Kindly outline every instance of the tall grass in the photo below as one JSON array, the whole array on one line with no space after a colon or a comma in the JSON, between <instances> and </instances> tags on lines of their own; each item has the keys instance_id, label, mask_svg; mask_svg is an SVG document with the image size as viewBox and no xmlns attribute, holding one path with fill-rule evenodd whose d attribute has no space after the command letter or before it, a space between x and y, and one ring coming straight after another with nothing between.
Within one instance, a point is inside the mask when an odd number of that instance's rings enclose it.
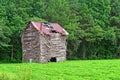
<instances>
[{"instance_id":1,"label":"tall grass","mask_svg":"<svg viewBox=\"0 0 120 80\"><path fill-rule=\"evenodd\" d=\"M0 80L17 80L16 76L14 76L4 72L3 72L1 73L0 74Z\"/></svg>"},{"instance_id":2,"label":"tall grass","mask_svg":"<svg viewBox=\"0 0 120 80\"><path fill-rule=\"evenodd\" d=\"M16 76L20 79L18 80L32 80L32 71L31 67L23 68L20 66L17 68L18 74L18 76Z\"/></svg>"},{"instance_id":3,"label":"tall grass","mask_svg":"<svg viewBox=\"0 0 120 80\"><path fill-rule=\"evenodd\" d=\"M30 67L26 68L22 68L20 65L18 68L17 66L16 72L17 70L17 74L15 75L10 74L5 72L0 73L0 80L32 80L32 69Z\"/></svg>"}]
</instances>

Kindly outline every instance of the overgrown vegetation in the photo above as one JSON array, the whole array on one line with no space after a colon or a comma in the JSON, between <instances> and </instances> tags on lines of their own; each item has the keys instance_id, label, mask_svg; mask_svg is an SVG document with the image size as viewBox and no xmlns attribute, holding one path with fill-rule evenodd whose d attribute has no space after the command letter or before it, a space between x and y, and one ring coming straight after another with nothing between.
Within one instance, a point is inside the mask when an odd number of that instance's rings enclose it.
<instances>
[{"instance_id":1,"label":"overgrown vegetation","mask_svg":"<svg viewBox=\"0 0 120 80\"><path fill-rule=\"evenodd\" d=\"M2 72L0 71L0 80L32 80L32 67L28 66L28 67L21 67L21 66L18 66L18 67L15 66L15 67L12 68L15 68L15 73L13 72L11 73L11 72L5 72L5 71L3 71ZM14 65L13 65L14 66ZM4 67L3 67L4 68ZM9 70L9 69L8 70ZM14 70L14 69L13 70Z\"/></svg>"},{"instance_id":2,"label":"overgrown vegetation","mask_svg":"<svg viewBox=\"0 0 120 80\"><path fill-rule=\"evenodd\" d=\"M0 64L0 73L3 73L1 74L0 75L0 80L120 80L120 72L119 74L120 69L119 64L120 66L120 60L80 60L75 60L73 61L60 62L54 63L43 64L31 63L27 63L11 64Z\"/></svg>"},{"instance_id":3,"label":"overgrown vegetation","mask_svg":"<svg viewBox=\"0 0 120 80\"><path fill-rule=\"evenodd\" d=\"M120 0L0 0L0 60L6 62L21 62L22 55L21 42L21 33L22 31L25 27L28 21L32 20L35 21L45 21L51 22L58 23L62 26L69 32L67 48L69 49L67 50L68 56L67 54L68 59L104 59L119 58L120 56L120 5Z\"/></svg>"}]
</instances>

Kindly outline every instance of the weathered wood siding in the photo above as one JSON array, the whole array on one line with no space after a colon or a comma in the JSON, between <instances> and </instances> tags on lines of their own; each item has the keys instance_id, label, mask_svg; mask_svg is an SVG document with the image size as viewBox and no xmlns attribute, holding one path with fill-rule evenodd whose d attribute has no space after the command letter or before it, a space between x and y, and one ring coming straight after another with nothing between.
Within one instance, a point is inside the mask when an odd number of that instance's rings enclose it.
<instances>
[{"instance_id":1,"label":"weathered wood siding","mask_svg":"<svg viewBox=\"0 0 120 80\"><path fill-rule=\"evenodd\" d=\"M22 41L23 57L23 61L27 62L31 61L29 60L32 59L32 62L39 62L44 63L49 62L51 58L55 57L56 59L56 61L61 61L66 60L66 36L64 36L59 33L51 33L51 35L45 35L43 32L42 34L38 31L30 24L29 24L27 28L23 31L22 37Z\"/></svg>"},{"instance_id":2,"label":"weathered wood siding","mask_svg":"<svg viewBox=\"0 0 120 80\"><path fill-rule=\"evenodd\" d=\"M30 59L32 59L32 62L39 62L40 49L40 45L39 41L40 43L39 38L38 30L37 32L36 30L32 25L28 25L30 26L26 28L23 32L22 38L22 42L23 56L23 61L28 62L29 62Z\"/></svg>"},{"instance_id":3,"label":"weathered wood siding","mask_svg":"<svg viewBox=\"0 0 120 80\"><path fill-rule=\"evenodd\" d=\"M45 35L41 35L40 33L41 45L40 43L41 47L40 60L42 62L46 62L51 61L49 60L53 57L56 57L57 61L62 61L66 59L66 44L65 46L66 40L66 36L62 36L61 34L57 33L53 33L49 36Z\"/></svg>"},{"instance_id":4,"label":"weathered wood siding","mask_svg":"<svg viewBox=\"0 0 120 80\"><path fill-rule=\"evenodd\" d=\"M50 41L50 36L43 34L39 34L40 36L40 62L44 63L49 61L50 55L51 44Z\"/></svg>"},{"instance_id":5,"label":"weathered wood siding","mask_svg":"<svg viewBox=\"0 0 120 80\"><path fill-rule=\"evenodd\" d=\"M61 35L62 34L56 33L52 33L51 37L50 35L51 47L51 57L56 57L57 61L62 61L66 59L66 44L65 46L66 41L66 37Z\"/></svg>"}]
</instances>

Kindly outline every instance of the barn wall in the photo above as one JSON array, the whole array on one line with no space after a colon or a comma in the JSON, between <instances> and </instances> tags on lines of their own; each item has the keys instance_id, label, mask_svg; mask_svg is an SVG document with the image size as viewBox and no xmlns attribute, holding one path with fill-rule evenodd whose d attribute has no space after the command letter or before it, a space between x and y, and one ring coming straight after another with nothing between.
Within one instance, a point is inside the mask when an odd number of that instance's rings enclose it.
<instances>
[{"instance_id":1,"label":"barn wall","mask_svg":"<svg viewBox=\"0 0 120 80\"><path fill-rule=\"evenodd\" d=\"M57 33L53 33L51 36L51 40L50 38L51 42L51 45L52 43L51 48L51 57L56 57L57 59L57 61L62 61L66 59L66 44L65 46L66 40L66 36L62 36L61 34Z\"/></svg>"},{"instance_id":2,"label":"barn wall","mask_svg":"<svg viewBox=\"0 0 120 80\"><path fill-rule=\"evenodd\" d=\"M51 45L50 40L50 36L43 34L39 34L40 36L40 51L41 49L40 54L40 62L44 63L49 61L50 53Z\"/></svg>"},{"instance_id":3,"label":"barn wall","mask_svg":"<svg viewBox=\"0 0 120 80\"><path fill-rule=\"evenodd\" d=\"M41 35L40 33L41 45L41 49L40 58L41 62L44 62L42 63L50 61L51 58L56 57L57 62L58 61L62 61L66 59L66 44L65 46L66 40L66 36L62 36L61 34L57 33L53 33L49 36L45 35Z\"/></svg>"},{"instance_id":4,"label":"barn wall","mask_svg":"<svg viewBox=\"0 0 120 80\"><path fill-rule=\"evenodd\" d=\"M23 61L28 62L30 61L28 60L32 59L33 62L39 62L40 49L40 45L39 41L40 43L39 38L38 30L37 32L36 30L32 25L30 26L29 26L23 31L22 40L23 55Z\"/></svg>"},{"instance_id":5,"label":"barn wall","mask_svg":"<svg viewBox=\"0 0 120 80\"><path fill-rule=\"evenodd\" d=\"M45 35L44 33L42 34L38 31L32 26L31 27L29 26L23 31L22 40L23 56L23 61L28 62L30 61L28 60L32 59L33 62L39 62L44 63L50 61L51 58L55 57L56 59L56 61L62 61L66 60L66 36L62 36L61 34L57 33L53 33L50 35Z\"/></svg>"}]
</instances>

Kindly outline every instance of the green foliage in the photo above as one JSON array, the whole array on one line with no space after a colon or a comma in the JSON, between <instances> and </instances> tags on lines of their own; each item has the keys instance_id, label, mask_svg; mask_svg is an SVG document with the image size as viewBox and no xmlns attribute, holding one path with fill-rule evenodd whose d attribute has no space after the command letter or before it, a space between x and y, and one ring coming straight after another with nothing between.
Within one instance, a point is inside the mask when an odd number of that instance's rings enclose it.
<instances>
[{"instance_id":1,"label":"green foliage","mask_svg":"<svg viewBox=\"0 0 120 80\"><path fill-rule=\"evenodd\" d=\"M4 26L0 26L0 48L10 46L8 44L10 41L11 40L10 37L12 33L9 27Z\"/></svg>"},{"instance_id":2,"label":"green foliage","mask_svg":"<svg viewBox=\"0 0 120 80\"><path fill-rule=\"evenodd\" d=\"M43 16L47 21L51 22L55 22L61 24L62 26L69 23L69 16L70 14L69 11L70 13L69 9L69 5L67 1L65 0L49 0L45 2L46 6L44 9L43 15L45 16Z\"/></svg>"},{"instance_id":3,"label":"green foliage","mask_svg":"<svg viewBox=\"0 0 120 80\"><path fill-rule=\"evenodd\" d=\"M31 20L29 21L33 21L42 22L48 22L43 19L37 17L33 17L29 19Z\"/></svg>"},{"instance_id":4,"label":"green foliage","mask_svg":"<svg viewBox=\"0 0 120 80\"><path fill-rule=\"evenodd\" d=\"M115 57L119 58L120 50L119 51L120 43L120 0L18 0L0 0L0 60L10 62L21 62L22 58L21 34L27 23L27 22L31 21L46 22L51 22L58 23L63 27L69 32L69 35L67 41L67 57L72 59L73 55L74 56L80 59L101 59L106 58L104 59L111 58L115 58ZM13 57L12 59L11 53L13 53Z\"/></svg>"},{"instance_id":5,"label":"green foliage","mask_svg":"<svg viewBox=\"0 0 120 80\"><path fill-rule=\"evenodd\" d=\"M101 41L104 37L103 38L105 31L99 26L95 26L91 28L90 33L90 38L86 40L90 42Z\"/></svg>"}]
</instances>

